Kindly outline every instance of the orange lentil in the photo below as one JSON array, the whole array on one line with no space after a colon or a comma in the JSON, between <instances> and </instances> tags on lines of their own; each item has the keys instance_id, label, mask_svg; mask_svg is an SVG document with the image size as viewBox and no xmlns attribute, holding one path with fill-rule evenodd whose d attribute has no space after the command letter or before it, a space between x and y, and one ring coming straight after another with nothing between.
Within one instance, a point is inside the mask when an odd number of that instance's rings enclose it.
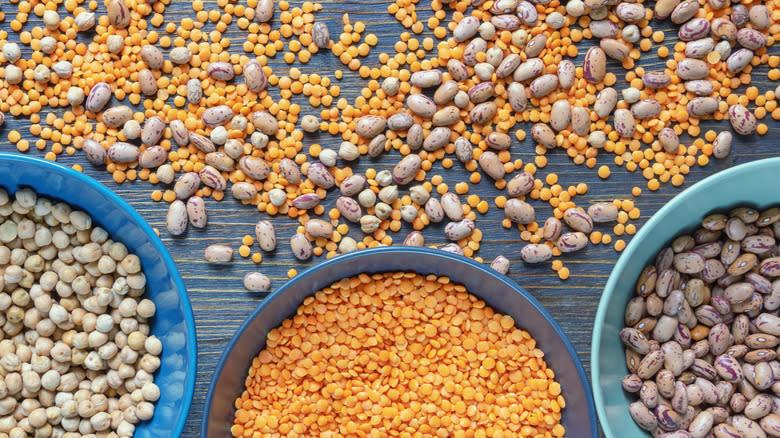
<instances>
[{"instance_id":1,"label":"orange lentil","mask_svg":"<svg viewBox=\"0 0 780 438\"><path fill-rule=\"evenodd\" d=\"M560 424L561 410L566 405L559 386L529 333L515 327L515 321L509 316L498 314L447 277L423 276L411 273L387 273L358 276L340 281L304 300L298 315L323 315L322 321L315 324L308 317L293 317L268 333L265 349L253 359L242 395L236 399L236 411L231 432L234 437L251 436L261 430L284 435L299 430L317 436L340 430L359 430L381 426L388 432L406 428L412 420L420 429L435 428L452 436L464 436L478 423L505 410L529 436L562 436L566 432ZM421 416L410 401L410 393L417 399L440 404L439 386L450 392L458 391L460 398L445 402L451 414L445 424L436 416ZM399 369L397 385L378 391L367 391L379 376L376 365L396 356L406 358L392 366ZM487 404L485 409L469 413L468 403L485 398L507 399L505 403ZM491 334L488 338L459 329L463 314L468 314L471 325ZM370 333L380 330L397 339L394 343L378 343ZM320 420L313 422L281 419L303 418L303 408L318 413ZM404 332L411 326L419 327L418 335L426 341L408 341ZM270 410L270 400L263 395L272 385L280 403ZM429 359L426 346L434 341L445 350ZM435 320L425 317L419 308L440 309ZM472 379L457 379L458 370L475 369ZM423 368L410 366L412 358L419 358L432 365ZM350 338L340 335L344 318L350 322ZM379 409L372 415L366 406L359 400L371 400ZM507 358L477 352L499 351L499 339ZM326 349L318 347L320 339L334 339ZM342 408L337 417L326 415L335 405ZM342 378L342 369L353 369L354 377ZM505 383L499 386L489 383L491 374ZM443 312L445 305L457 308L458 313ZM340 307L339 315L329 307L333 305ZM493 433L502 433L496 425Z\"/></svg>"}]
</instances>

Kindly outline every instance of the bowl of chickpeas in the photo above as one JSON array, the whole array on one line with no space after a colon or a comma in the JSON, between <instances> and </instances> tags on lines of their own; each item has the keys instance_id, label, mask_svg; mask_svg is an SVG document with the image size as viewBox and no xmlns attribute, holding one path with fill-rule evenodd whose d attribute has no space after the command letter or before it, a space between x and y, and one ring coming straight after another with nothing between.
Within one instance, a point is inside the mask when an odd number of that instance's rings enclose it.
<instances>
[{"instance_id":1,"label":"bowl of chickpeas","mask_svg":"<svg viewBox=\"0 0 780 438\"><path fill-rule=\"evenodd\" d=\"M449 437L548 436L597 437L596 415L588 381L575 351L555 321L533 297L507 277L465 257L435 249L416 247L383 247L341 255L306 270L269 295L239 329L223 353L209 389L201 429L201 437L292 436L412 436L415 432Z\"/></svg>"},{"instance_id":2,"label":"bowl of chickpeas","mask_svg":"<svg viewBox=\"0 0 780 438\"><path fill-rule=\"evenodd\" d=\"M196 353L194 320L183 282L170 256L153 230L134 209L102 184L75 170L45 160L13 154L0 154L0 286L4 293L0 295L0 365L5 370L0 405L0 436L61 436L76 433L91 436L141 437L180 436L192 401L196 369Z\"/></svg>"}]
</instances>

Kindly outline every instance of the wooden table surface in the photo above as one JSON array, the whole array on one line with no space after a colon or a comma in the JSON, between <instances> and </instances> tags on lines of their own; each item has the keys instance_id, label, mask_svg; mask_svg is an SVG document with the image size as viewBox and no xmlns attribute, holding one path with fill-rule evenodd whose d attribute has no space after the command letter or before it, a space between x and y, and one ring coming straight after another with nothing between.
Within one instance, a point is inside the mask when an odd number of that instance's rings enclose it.
<instances>
[{"instance_id":1,"label":"wooden table surface","mask_svg":"<svg viewBox=\"0 0 780 438\"><path fill-rule=\"evenodd\" d=\"M288 269L295 268L300 272L310 266L324 261L324 256L303 263L293 260L287 243L297 224L285 216L272 218L280 244L275 254L267 254L260 266L236 255L232 263L225 265L207 264L203 258L203 251L209 244L222 243L238 249L242 236L253 233L254 223L268 217L227 197L223 202L207 201L209 224L206 230L190 230L183 237L173 238L164 230L167 204L153 202L149 195L156 187L145 181L117 185L103 168L93 167L78 150L74 156L61 155L57 161L67 165L82 164L85 173L105 184L136 208L149 223L161 231L161 237L183 276L194 312L197 331L198 369L194 399L183 437L198 437L207 388L222 351L243 320L268 294L252 293L243 289L242 278L247 271L258 270L270 276L274 289L286 281ZM507 230L501 227L502 211L493 206L486 215L478 215L477 224L484 236L478 255L488 262L500 253L512 260L509 276L529 291L551 312L571 340L589 375L591 331L600 293L619 254L609 245L589 245L585 250L559 258L571 271L571 278L562 282L548 263L525 266L518 256L523 245L517 229ZM549 164L537 174L543 176L553 172L559 175L559 183L565 187L583 182L589 185L588 194L576 198L579 205L586 207L595 202L631 198L631 187L640 186L644 194L634 201L643 213L634 223L639 226L678 192L705 177L733 165L777 155L779 126L767 117L770 130L766 137L737 137L729 158L711 161L705 168L693 168L682 187L676 189L668 183L655 193L646 189L646 181L639 172L632 173L614 164L612 154L604 153L598 157L598 163L610 165L612 176L605 180L599 179L595 169L574 165L561 149L548 152ZM315 18L328 21L332 38L339 36L342 13L348 12L352 21L366 22L366 32L379 35L379 43L363 63L378 66L377 55L382 52L394 53L393 44L404 29L386 11L388 2L363 0L341 1L321 1L324 7ZM367 82L348 70L330 52L320 52L306 65L295 65L303 72L330 76L342 88L342 96L353 98ZM8 116L0 132L0 151L16 151L7 140L8 130L17 129L33 142L28 130L29 121ZM377 159L362 158L354 164L356 171L391 169L400 157L395 150ZM445 173L438 162L428 175L440 174L452 188L456 182L467 180L469 173L458 162ZM166 22L193 15L190 2L174 0L166 12ZM480 184L472 185L471 192L492 203L500 193L486 176ZM512 158L533 162L534 150L530 140L512 145ZM326 134L306 135L304 149L313 142L337 149L341 139ZM230 53L242 53L241 44L247 36L233 24L225 35L233 41ZM442 224L425 228L426 244L445 244ZM754 82L763 92L776 86L767 80L765 68L754 69ZM540 201L533 201L539 221L552 215L551 206ZM276 74L284 75L289 67L278 54L270 63ZM426 0L418 4L419 19L425 20L432 15ZM729 129L728 122L702 122L704 128ZM299 97L293 100L302 104L302 114L319 114ZM610 70L619 75L618 88L623 88L622 68L610 62ZM0 27L5 29L13 15L11 8L2 5L7 17ZM393 239L399 244L411 229L404 227ZM651 65L660 62L651 51L642 64ZM344 80L336 81L332 73L337 69L345 70ZM26 30L40 23L40 19L31 14ZM612 233L612 223L595 227L604 233ZM353 226L350 235L357 239L363 238L358 228ZM219 9L215 1L205 1L206 9ZM326 210L334 205L336 196L328 196ZM18 42L18 35L9 31L9 40ZM29 56L29 47L23 47L23 55ZM33 148L31 155L44 155ZM769 53L779 53L776 45ZM98 12L105 13L101 2Z\"/></svg>"}]
</instances>

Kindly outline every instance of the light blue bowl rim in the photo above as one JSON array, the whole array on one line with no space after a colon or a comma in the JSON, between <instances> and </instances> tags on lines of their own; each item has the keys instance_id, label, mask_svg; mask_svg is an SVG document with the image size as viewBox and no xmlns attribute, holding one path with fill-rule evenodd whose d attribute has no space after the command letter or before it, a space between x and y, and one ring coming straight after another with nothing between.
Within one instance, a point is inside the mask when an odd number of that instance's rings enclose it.
<instances>
[{"instance_id":1,"label":"light blue bowl rim","mask_svg":"<svg viewBox=\"0 0 780 438\"><path fill-rule=\"evenodd\" d=\"M621 272L634 256L642 242L649 238L652 231L670 212L675 210L689 198L694 197L707 190L712 186L745 173L753 172L759 169L767 167L780 168L780 157L754 161L729 168L714 174L696 183L678 194L661 208L644 224L633 238L613 268L601 296L594 321L591 345L591 376L593 384L593 394L600 423L605 434L609 438L615 436L606 419L607 415L604 406L603 394L599 385L600 375L598 364L598 359L600 355L600 343L606 312L615 290L617 279L616 273Z\"/></svg>"},{"instance_id":2,"label":"light blue bowl rim","mask_svg":"<svg viewBox=\"0 0 780 438\"><path fill-rule=\"evenodd\" d=\"M179 293L184 311L184 319L188 334L188 341L190 354L188 358L189 369L185 370L187 374L183 402L184 409L174 428L175 436L181 436L192 402L194 392L197 356L196 335L194 318L189 298L186 294L186 288L173 260L162 242L152 228L138 212L117 194L93 178L64 165L33 157L9 153L0 153L0 160L5 161L17 162L26 165L35 165L49 171L61 173L77 180L81 183L89 186L111 199L116 205L129 214L150 239L154 247L160 254L164 262L170 271Z\"/></svg>"},{"instance_id":3,"label":"light blue bowl rim","mask_svg":"<svg viewBox=\"0 0 780 438\"><path fill-rule=\"evenodd\" d=\"M214 372L208 391L204 408L201 429L201 436L207 436L208 420L213 397L218 378L235 345L250 324L262 311L267 305L294 285L298 281L319 271L327 269L333 264L358 259L363 256L379 253L396 254L415 252L448 259L454 263L460 263L469 265L497 278L517 292L537 311L547 320L554 329L557 336L561 339L573 361L582 384L588 404L587 408L591 418L596 416L596 412L590 384L580 359L569 339L549 312L527 291L506 275L499 273L472 259L444 251L422 247L400 246L388 246L361 250L341 255L313 266L284 284L266 297L246 319L236 332L226 347ZM592 436L598 436L597 422L593 421L590 424Z\"/></svg>"}]
</instances>

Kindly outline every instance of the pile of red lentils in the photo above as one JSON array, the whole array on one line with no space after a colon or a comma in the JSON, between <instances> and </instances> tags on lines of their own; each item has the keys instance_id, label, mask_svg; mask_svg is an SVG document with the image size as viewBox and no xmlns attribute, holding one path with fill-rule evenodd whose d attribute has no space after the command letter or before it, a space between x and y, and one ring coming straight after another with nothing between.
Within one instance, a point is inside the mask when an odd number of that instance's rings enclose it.
<instances>
[{"instance_id":1,"label":"pile of red lentils","mask_svg":"<svg viewBox=\"0 0 780 438\"><path fill-rule=\"evenodd\" d=\"M206 203L222 201L226 192L242 203L255 205L261 216L287 216L301 224L289 241L299 260L395 243L426 245L420 230L445 220L444 234L452 243L441 248L475 258L483 236L474 222L492 206L469 190L484 179L503 193L493 203L505 212L504 228L517 227L526 245L520 256L527 263L538 263L592 244L607 244L622 252L640 214L632 198L580 208L575 200L589 191L586 184L563 186L555 173L545 172L548 154L562 148L574 164L596 168L599 154L612 153L614 166L602 165L593 171L605 180L616 167L643 174L646 189L656 191L665 183L681 186L691 168L728 156L732 142L746 135L767 134L766 118L780 119L775 92L750 84L760 66L772 82L780 78L780 56L768 54L780 32L779 1L661 0L651 8L639 3L598 0L496 0L430 1L431 18L419 21L416 1L397 0L386 8L405 29L393 46L395 53L373 53L379 41L369 25L343 16L341 24L317 19L323 5L273 0L217 1L210 10L201 0L192 1L193 15L166 22L169 0L11 1L13 10L0 11L0 22L9 21L12 35L0 30L0 112L8 117L30 119L29 135L11 129L4 134L23 153L34 147L54 161L60 153L84 155L91 165L104 166L118 183L140 179L158 186L151 199L170 203L168 227L172 235L206 225ZM356 98L341 97L342 70L305 74L297 66L331 55L366 82ZM371 169L355 175L351 163L362 156L398 157L393 172ZM252 248L259 239L262 251L273 250L266 237L246 235L237 252L261 264L262 252ZM529 136L537 153L532 163L512 158L511 153ZM459 165L471 173L468 181L446 181L446 170ZM721 132L700 129L700 121L729 120ZM537 218L532 203L553 208L550 218ZM651 68L637 65L641 57L656 57L662 61ZM564 280L570 272L556 259L551 265ZM233 42L224 35L236 27L246 38ZM290 67L271 69L272 58L281 58ZM505 273L509 263L501 256L493 266ZM594 222L610 223L612 233L596 230ZM671 21L678 35L672 39L664 31ZM306 97L311 108L300 108L298 96ZM313 143L311 133L318 133L324 144ZM406 222L412 233L398 238ZM432 174L433 165L441 165L443 175ZM643 191L638 185L630 192L637 198Z\"/></svg>"}]
</instances>

